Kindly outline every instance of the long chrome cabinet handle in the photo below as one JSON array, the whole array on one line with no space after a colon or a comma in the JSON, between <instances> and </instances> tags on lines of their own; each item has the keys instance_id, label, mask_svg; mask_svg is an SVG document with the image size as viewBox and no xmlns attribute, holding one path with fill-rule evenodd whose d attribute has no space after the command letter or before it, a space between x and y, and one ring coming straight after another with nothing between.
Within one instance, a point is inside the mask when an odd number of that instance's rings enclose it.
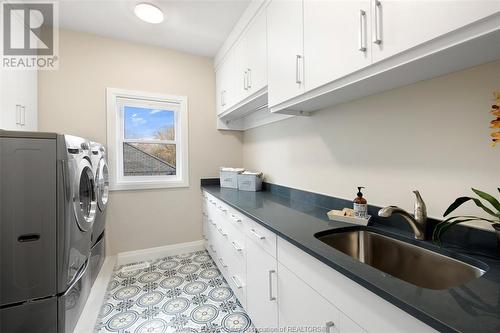
<instances>
[{"instance_id":1,"label":"long chrome cabinet handle","mask_svg":"<svg viewBox=\"0 0 500 333\"><path fill-rule=\"evenodd\" d=\"M268 274L269 280L269 299L270 301L274 301L277 299L275 298L277 297L273 296L272 283L272 275L277 272L274 270L269 270L269 276Z\"/></svg>"},{"instance_id":2,"label":"long chrome cabinet handle","mask_svg":"<svg viewBox=\"0 0 500 333\"><path fill-rule=\"evenodd\" d=\"M231 216L232 220L236 223L241 223L242 221L239 217L234 214L231 214Z\"/></svg>"},{"instance_id":3,"label":"long chrome cabinet handle","mask_svg":"<svg viewBox=\"0 0 500 333\"><path fill-rule=\"evenodd\" d=\"M328 321L330 322L326 322L325 325L325 332L328 333L329 333L331 328L335 326L335 323L332 321Z\"/></svg>"},{"instance_id":4,"label":"long chrome cabinet handle","mask_svg":"<svg viewBox=\"0 0 500 333\"><path fill-rule=\"evenodd\" d=\"M247 89L251 89L252 85L251 76L251 70L249 67L247 70Z\"/></svg>"},{"instance_id":5,"label":"long chrome cabinet handle","mask_svg":"<svg viewBox=\"0 0 500 333\"><path fill-rule=\"evenodd\" d=\"M300 72L300 62L302 58L302 56L300 55L296 55L296 82L297 84L301 84L302 82Z\"/></svg>"},{"instance_id":6,"label":"long chrome cabinet handle","mask_svg":"<svg viewBox=\"0 0 500 333\"><path fill-rule=\"evenodd\" d=\"M25 124L26 120L26 108L25 106L21 106L22 110L22 121L21 125L24 126L25 126L26 122Z\"/></svg>"},{"instance_id":7,"label":"long chrome cabinet handle","mask_svg":"<svg viewBox=\"0 0 500 333\"><path fill-rule=\"evenodd\" d=\"M22 125L21 120L21 106L22 105L16 104L15 108L16 114L16 125Z\"/></svg>"},{"instance_id":8,"label":"long chrome cabinet handle","mask_svg":"<svg viewBox=\"0 0 500 333\"><path fill-rule=\"evenodd\" d=\"M236 277L235 276L231 276L232 281L233 281L237 288L237 289L241 289L242 287L240 283L238 282Z\"/></svg>"},{"instance_id":9,"label":"long chrome cabinet handle","mask_svg":"<svg viewBox=\"0 0 500 333\"><path fill-rule=\"evenodd\" d=\"M265 236L260 235L253 229L250 230L252 234L256 237L261 240L265 239Z\"/></svg>"},{"instance_id":10,"label":"long chrome cabinet handle","mask_svg":"<svg viewBox=\"0 0 500 333\"><path fill-rule=\"evenodd\" d=\"M382 25L381 27L382 22L381 21L382 17L381 16L382 4L380 0L376 0L375 3L375 13L374 17L375 23L374 21L375 30L374 43L380 45L382 42L381 31Z\"/></svg>"},{"instance_id":11,"label":"long chrome cabinet handle","mask_svg":"<svg viewBox=\"0 0 500 333\"><path fill-rule=\"evenodd\" d=\"M216 230L218 230L220 234L224 237L227 237L227 233L223 233L225 232L221 229L223 228L219 228Z\"/></svg>"},{"instance_id":12,"label":"long chrome cabinet handle","mask_svg":"<svg viewBox=\"0 0 500 333\"><path fill-rule=\"evenodd\" d=\"M222 258L217 259L219 260L219 261L222 266L222 267L226 268L227 267L226 263L225 265Z\"/></svg>"},{"instance_id":13,"label":"long chrome cabinet handle","mask_svg":"<svg viewBox=\"0 0 500 333\"><path fill-rule=\"evenodd\" d=\"M243 88L244 90L248 90L247 75L247 71L244 71L243 76Z\"/></svg>"},{"instance_id":14,"label":"long chrome cabinet handle","mask_svg":"<svg viewBox=\"0 0 500 333\"><path fill-rule=\"evenodd\" d=\"M366 13L364 10L360 10L359 15L360 22L359 23L359 46L358 50L362 52L366 52L367 48L366 43Z\"/></svg>"},{"instance_id":15,"label":"long chrome cabinet handle","mask_svg":"<svg viewBox=\"0 0 500 333\"><path fill-rule=\"evenodd\" d=\"M239 246L236 242L232 241L231 243L233 247L234 247L236 251L242 251L242 248L240 247Z\"/></svg>"}]
</instances>

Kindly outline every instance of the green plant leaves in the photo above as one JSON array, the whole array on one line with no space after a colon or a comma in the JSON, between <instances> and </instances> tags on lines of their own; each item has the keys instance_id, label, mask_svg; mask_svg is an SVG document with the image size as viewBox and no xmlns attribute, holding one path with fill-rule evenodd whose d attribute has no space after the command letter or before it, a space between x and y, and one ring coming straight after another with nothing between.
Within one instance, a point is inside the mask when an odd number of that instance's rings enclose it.
<instances>
[{"instance_id":1,"label":"green plant leaves","mask_svg":"<svg viewBox=\"0 0 500 333\"><path fill-rule=\"evenodd\" d=\"M491 223L499 223L496 221L484 218L473 216L455 216L447 219L437 224L433 232L432 239L433 242L441 246L442 241L441 240L442 236L448 229L457 224L466 222L471 221L485 221Z\"/></svg>"},{"instance_id":2,"label":"green plant leaves","mask_svg":"<svg viewBox=\"0 0 500 333\"><path fill-rule=\"evenodd\" d=\"M470 200L473 200L473 198L469 197L459 197L449 206L443 215L445 217L451 213L453 211L466 202Z\"/></svg>"},{"instance_id":3,"label":"green plant leaves","mask_svg":"<svg viewBox=\"0 0 500 333\"><path fill-rule=\"evenodd\" d=\"M445 217L448 215L460 206L466 202L472 200L476 205L482 209L487 213L492 216L496 217L500 217L500 211L498 212L497 213L485 206L480 200L476 198L466 197L459 197L450 205L443 215Z\"/></svg>"},{"instance_id":4,"label":"green plant leaves","mask_svg":"<svg viewBox=\"0 0 500 333\"><path fill-rule=\"evenodd\" d=\"M500 212L500 202L495 198L489 194L476 189L472 188L472 191L478 195L478 196L487 201L498 211L496 212Z\"/></svg>"},{"instance_id":5,"label":"green plant leaves","mask_svg":"<svg viewBox=\"0 0 500 333\"><path fill-rule=\"evenodd\" d=\"M488 207L486 207L480 199L469 197L459 197L450 205L443 215L445 217L465 203L472 200L476 206L480 208L488 214L494 217L493 220L485 218L473 216L453 216L437 224L433 232L432 238L434 242L440 245L442 236L448 229L457 224L470 221L485 221L491 223L500 223L500 202L493 196L485 192L472 188L473 192L482 199L489 203L493 207L494 211ZM496 189L500 192L500 188Z\"/></svg>"}]
</instances>

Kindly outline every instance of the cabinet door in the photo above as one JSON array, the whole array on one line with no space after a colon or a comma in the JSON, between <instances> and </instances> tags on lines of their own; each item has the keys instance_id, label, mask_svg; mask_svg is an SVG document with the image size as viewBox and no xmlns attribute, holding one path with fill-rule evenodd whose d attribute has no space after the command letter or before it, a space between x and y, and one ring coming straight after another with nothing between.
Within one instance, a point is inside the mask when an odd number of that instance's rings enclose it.
<instances>
[{"instance_id":1,"label":"cabinet door","mask_svg":"<svg viewBox=\"0 0 500 333\"><path fill-rule=\"evenodd\" d=\"M309 328L317 332L336 333L361 333L365 331L312 288L283 265L279 264L278 271L278 293L279 323L280 331L286 332Z\"/></svg>"},{"instance_id":2,"label":"cabinet door","mask_svg":"<svg viewBox=\"0 0 500 333\"><path fill-rule=\"evenodd\" d=\"M481 0L449 1L435 0L427 1L405 0L372 0L373 22L373 40L375 44L373 50L373 61L378 61L457 29L500 11L500 1Z\"/></svg>"},{"instance_id":3,"label":"cabinet door","mask_svg":"<svg viewBox=\"0 0 500 333\"><path fill-rule=\"evenodd\" d=\"M272 1L267 8L268 62L268 102L271 107L301 94L304 90L303 65L303 5L302 1Z\"/></svg>"},{"instance_id":4,"label":"cabinet door","mask_svg":"<svg viewBox=\"0 0 500 333\"><path fill-rule=\"evenodd\" d=\"M234 94L235 104L239 102L248 97L249 93L247 81L247 75L249 67L248 60L249 56L247 42L246 38L241 38L234 46L234 52L233 50L234 58L234 70L232 74L233 78L234 86L233 88L235 92Z\"/></svg>"},{"instance_id":5,"label":"cabinet door","mask_svg":"<svg viewBox=\"0 0 500 333\"><path fill-rule=\"evenodd\" d=\"M315 291L284 266L279 263L278 288L279 320L280 330L289 331L304 327L319 328L315 331L320 331L328 333L339 332L338 327L340 315L339 310L328 302Z\"/></svg>"},{"instance_id":6,"label":"cabinet door","mask_svg":"<svg viewBox=\"0 0 500 333\"><path fill-rule=\"evenodd\" d=\"M346 75L371 64L370 13L370 0L355 0L351 1L304 1L304 46L305 80L306 90L310 90Z\"/></svg>"},{"instance_id":7,"label":"cabinet door","mask_svg":"<svg viewBox=\"0 0 500 333\"><path fill-rule=\"evenodd\" d=\"M229 52L226 57L224 61L219 67L216 72L216 85L217 113L219 114L225 111L234 105L236 95L235 78L234 80L235 72L235 58L233 52Z\"/></svg>"},{"instance_id":8,"label":"cabinet door","mask_svg":"<svg viewBox=\"0 0 500 333\"><path fill-rule=\"evenodd\" d=\"M19 97L19 102L21 106L21 115L22 125L21 129L29 131L37 131L37 71L31 70L24 70L20 72L20 82L18 95Z\"/></svg>"},{"instance_id":9,"label":"cabinet door","mask_svg":"<svg viewBox=\"0 0 500 333\"><path fill-rule=\"evenodd\" d=\"M20 78L19 71L15 70L3 70L2 75L1 107L1 115L2 121L1 128L7 130L20 130L22 126L20 124L21 118L19 106L20 103L19 98L19 94Z\"/></svg>"},{"instance_id":10,"label":"cabinet door","mask_svg":"<svg viewBox=\"0 0 500 333\"><path fill-rule=\"evenodd\" d=\"M256 329L269 332L270 329L276 329L278 326L278 312L276 294L277 261L259 246L247 237L246 241L247 245L247 292L246 309L250 316Z\"/></svg>"},{"instance_id":11,"label":"cabinet door","mask_svg":"<svg viewBox=\"0 0 500 333\"><path fill-rule=\"evenodd\" d=\"M250 95L264 88L267 84L267 43L266 20L266 12L261 12L254 20L251 24L245 36L247 57L247 90Z\"/></svg>"}]
</instances>

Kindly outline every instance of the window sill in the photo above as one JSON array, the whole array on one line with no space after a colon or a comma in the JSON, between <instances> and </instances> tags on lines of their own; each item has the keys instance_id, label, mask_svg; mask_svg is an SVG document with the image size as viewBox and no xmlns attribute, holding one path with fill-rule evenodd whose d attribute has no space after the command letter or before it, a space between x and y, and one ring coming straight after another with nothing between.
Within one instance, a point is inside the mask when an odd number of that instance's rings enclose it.
<instances>
[{"instance_id":1,"label":"window sill","mask_svg":"<svg viewBox=\"0 0 500 333\"><path fill-rule=\"evenodd\" d=\"M110 190L113 191L140 190L157 189L180 188L184 188L189 187L189 181L183 181L177 180L179 181L160 181L150 182L142 181L126 182L122 182L110 185Z\"/></svg>"}]
</instances>

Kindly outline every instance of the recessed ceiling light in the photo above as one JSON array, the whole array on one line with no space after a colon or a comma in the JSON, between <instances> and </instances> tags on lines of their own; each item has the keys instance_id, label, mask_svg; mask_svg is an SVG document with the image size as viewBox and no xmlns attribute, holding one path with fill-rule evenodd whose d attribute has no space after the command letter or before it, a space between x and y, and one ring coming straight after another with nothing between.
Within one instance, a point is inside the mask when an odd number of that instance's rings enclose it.
<instances>
[{"instance_id":1,"label":"recessed ceiling light","mask_svg":"<svg viewBox=\"0 0 500 333\"><path fill-rule=\"evenodd\" d=\"M164 15L161 9L149 3L141 3L136 5L134 11L137 17L146 22L149 23L155 24L160 23L164 20Z\"/></svg>"}]
</instances>

